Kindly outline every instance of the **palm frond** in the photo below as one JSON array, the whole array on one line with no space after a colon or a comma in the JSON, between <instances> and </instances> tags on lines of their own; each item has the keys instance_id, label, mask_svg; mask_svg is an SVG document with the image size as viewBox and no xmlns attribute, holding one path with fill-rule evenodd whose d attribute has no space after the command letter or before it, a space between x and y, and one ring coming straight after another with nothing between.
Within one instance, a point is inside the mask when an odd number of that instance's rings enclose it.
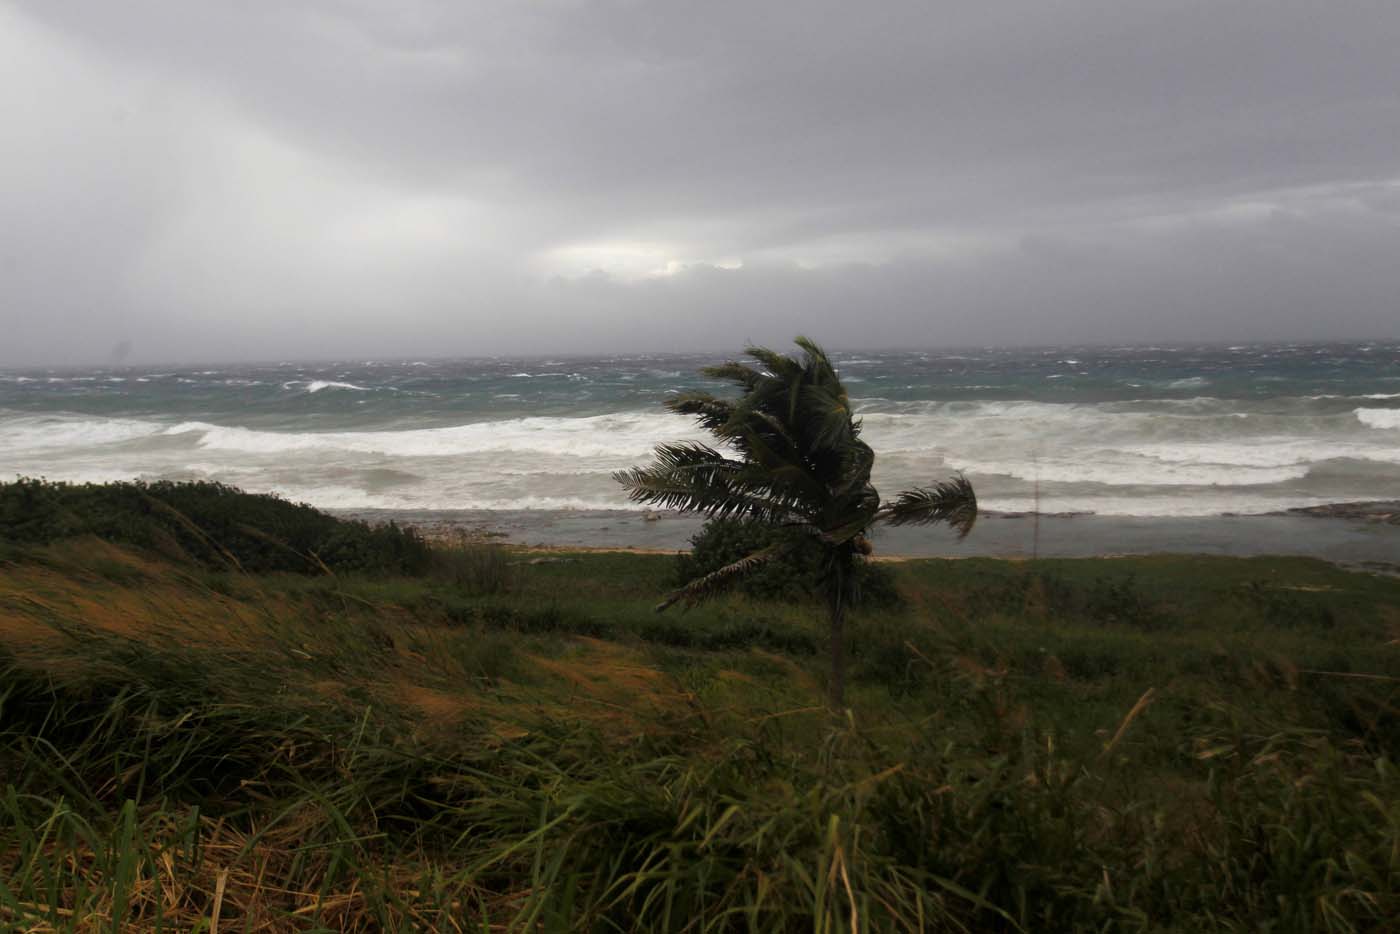
<instances>
[{"instance_id":1,"label":"palm frond","mask_svg":"<svg viewBox=\"0 0 1400 934\"><path fill-rule=\"evenodd\" d=\"M730 421L734 414L735 406L734 401L720 399L707 392L690 390L665 401L665 406L673 412L684 415L694 416L699 425L709 431L717 433Z\"/></svg>"},{"instance_id":2,"label":"palm frond","mask_svg":"<svg viewBox=\"0 0 1400 934\"><path fill-rule=\"evenodd\" d=\"M863 441L856 440L842 451L842 459L839 470L842 480L835 489L837 496L847 494L863 486L869 485L869 479L875 458L874 450Z\"/></svg>"},{"instance_id":3,"label":"palm frond","mask_svg":"<svg viewBox=\"0 0 1400 934\"><path fill-rule=\"evenodd\" d=\"M745 516L767 522L789 521L798 517L792 497L774 491L754 465L726 458L717 451L701 443L686 442L657 446L654 461L651 465L613 473L613 479L625 488L631 501L664 508L701 513L710 517Z\"/></svg>"},{"instance_id":4,"label":"palm frond","mask_svg":"<svg viewBox=\"0 0 1400 934\"><path fill-rule=\"evenodd\" d=\"M801 400L808 424L809 440L812 446L823 448L839 448L855 438L859 429L853 418L848 398L837 383L834 388L829 385L809 385L804 387Z\"/></svg>"},{"instance_id":5,"label":"palm frond","mask_svg":"<svg viewBox=\"0 0 1400 934\"><path fill-rule=\"evenodd\" d=\"M678 602L685 601L688 606L692 606L723 591L738 580L790 548L788 544L778 543L766 547L694 580L667 595L665 599L655 607L655 612L661 612Z\"/></svg>"},{"instance_id":6,"label":"palm frond","mask_svg":"<svg viewBox=\"0 0 1400 934\"><path fill-rule=\"evenodd\" d=\"M790 357L767 348L753 346L746 349L745 354L749 356L763 364L772 375L785 383L801 376L802 366L800 362Z\"/></svg>"},{"instance_id":7,"label":"palm frond","mask_svg":"<svg viewBox=\"0 0 1400 934\"><path fill-rule=\"evenodd\" d=\"M781 420L759 409L747 399L736 404L729 422L714 433L730 443L750 460L772 469L801 462L802 452L798 443Z\"/></svg>"},{"instance_id":8,"label":"palm frond","mask_svg":"<svg viewBox=\"0 0 1400 934\"><path fill-rule=\"evenodd\" d=\"M946 522L959 533L959 539L965 538L974 526L978 511L977 499L971 484L961 473L948 480L937 483L932 488L918 488L900 493L897 498L880 509L878 519L894 525L923 524Z\"/></svg>"},{"instance_id":9,"label":"palm frond","mask_svg":"<svg viewBox=\"0 0 1400 934\"><path fill-rule=\"evenodd\" d=\"M828 371L834 373L834 369L826 352L812 339L803 335L799 335L794 338L794 343L805 352L809 364L814 364L819 368L824 368Z\"/></svg>"},{"instance_id":10,"label":"palm frond","mask_svg":"<svg viewBox=\"0 0 1400 934\"><path fill-rule=\"evenodd\" d=\"M861 487L838 498L833 504L831 513L818 537L826 543L836 545L847 543L859 536L866 534L869 529L880 517L881 507L878 493L871 483L866 482Z\"/></svg>"},{"instance_id":11,"label":"palm frond","mask_svg":"<svg viewBox=\"0 0 1400 934\"><path fill-rule=\"evenodd\" d=\"M760 392L748 394L732 403L729 418L725 424L711 430L719 438L725 441L747 460L774 470L790 465L800 465L803 460L803 450L798 438L792 432L791 425L765 410Z\"/></svg>"},{"instance_id":12,"label":"palm frond","mask_svg":"<svg viewBox=\"0 0 1400 934\"><path fill-rule=\"evenodd\" d=\"M702 368L700 373L708 378L736 382L747 390L753 390L766 378L761 372L747 365L733 361L721 364Z\"/></svg>"}]
</instances>

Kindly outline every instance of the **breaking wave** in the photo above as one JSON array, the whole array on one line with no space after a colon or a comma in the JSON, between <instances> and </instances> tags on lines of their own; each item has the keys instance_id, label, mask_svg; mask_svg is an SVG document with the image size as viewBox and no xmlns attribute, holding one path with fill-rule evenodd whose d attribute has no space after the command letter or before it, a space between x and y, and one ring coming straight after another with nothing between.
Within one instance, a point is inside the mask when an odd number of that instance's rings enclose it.
<instances>
[{"instance_id":1,"label":"breaking wave","mask_svg":"<svg viewBox=\"0 0 1400 934\"><path fill-rule=\"evenodd\" d=\"M1400 429L1400 410L1391 409L1359 408L1354 411L1357 419L1367 426L1377 429Z\"/></svg>"},{"instance_id":2,"label":"breaking wave","mask_svg":"<svg viewBox=\"0 0 1400 934\"><path fill-rule=\"evenodd\" d=\"M1400 409L1350 407L1304 397L1253 404L1202 397L1094 403L863 400L859 405L865 437L878 453L876 480L884 491L927 482L960 468L972 476L988 509L1023 509L1036 489L1043 509L1150 515L1198 515L1352 499L1381 498L1400 483ZM305 418L263 428L214 421L0 413L0 475L41 475L64 480L107 480L137 476L216 479L253 489L270 489L320 506L346 508L629 509L610 473L644 461L659 441L706 439L687 419L650 408L606 414L535 416L413 427L310 432ZM300 382L309 393L314 387L365 390L351 384Z\"/></svg>"},{"instance_id":3,"label":"breaking wave","mask_svg":"<svg viewBox=\"0 0 1400 934\"><path fill-rule=\"evenodd\" d=\"M295 380L282 383L284 389L292 389L299 386L304 386L307 393L313 394L329 389L337 389L363 392L371 391L369 388L346 382L325 380L312 380L306 381Z\"/></svg>"}]
</instances>

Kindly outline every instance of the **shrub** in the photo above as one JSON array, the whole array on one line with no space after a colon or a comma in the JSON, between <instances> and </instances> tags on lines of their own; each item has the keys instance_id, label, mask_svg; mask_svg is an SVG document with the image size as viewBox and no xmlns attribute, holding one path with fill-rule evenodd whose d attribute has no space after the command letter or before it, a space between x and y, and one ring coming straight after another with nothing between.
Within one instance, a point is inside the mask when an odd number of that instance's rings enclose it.
<instances>
[{"instance_id":1,"label":"shrub","mask_svg":"<svg viewBox=\"0 0 1400 934\"><path fill-rule=\"evenodd\" d=\"M822 593L822 548L808 536L794 531L746 520L716 519L708 521L700 532L691 539L692 551L679 557L675 577L676 585L682 585L773 544L783 542L790 546L786 552L744 577L736 589L749 597L766 600L807 601ZM855 605L890 607L898 604L901 599L889 568L863 561L857 568Z\"/></svg>"},{"instance_id":2,"label":"shrub","mask_svg":"<svg viewBox=\"0 0 1400 934\"><path fill-rule=\"evenodd\" d=\"M500 545L468 542L457 545L437 548L433 553L433 572L467 595L482 596L504 594L512 589L514 575L508 552Z\"/></svg>"},{"instance_id":3,"label":"shrub","mask_svg":"<svg viewBox=\"0 0 1400 934\"><path fill-rule=\"evenodd\" d=\"M106 484L65 484L33 479L0 485L0 540L39 545L80 535L93 535L112 542L145 548L176 560L190 561L212 569L240 568L245 571L418 573L427 569L431 555L428 545L414 530L391 524L380 526L331 516L305 504L292 503L273 495L246 493L228 485L206 482L122 482Z\"/></svg>"},{"instance_id":4,"label":"shrub","mask_svg":"<svg viewBox=\"0 0 1400 934\"><path fill-rule=\"evenodd\" d=\"M1265 580L1253 580L1237 589L1238 597L1256 614L1271 625L1283 628L1328 630L1335 627L1336 619L1331 607L1323 603L1309 601L1303 597L1315 595L1285 591Z\"/></svg>"}]
</instances>

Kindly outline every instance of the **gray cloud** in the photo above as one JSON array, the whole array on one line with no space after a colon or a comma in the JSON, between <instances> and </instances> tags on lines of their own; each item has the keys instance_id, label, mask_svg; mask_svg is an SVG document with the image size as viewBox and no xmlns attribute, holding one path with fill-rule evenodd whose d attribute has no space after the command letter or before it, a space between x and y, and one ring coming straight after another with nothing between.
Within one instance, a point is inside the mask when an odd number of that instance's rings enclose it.
<instances>
[{"instance_id":1,"label":"gray cloud","mask_svg":"<svg viewBox=\"0 0 1400 934\"><path fill-rule=\"evenodd\" d=\"M450 354L729 347L746 337L779 342L800 329L839 345L1349 337L1396 335L1400 290L1400 7L1384 2L1031 2L1004 4L497 2L108 3L31 0L0 5L0 332L0 364L97 360L128 339L135 359Z\"/></svg>"}]
</instances>

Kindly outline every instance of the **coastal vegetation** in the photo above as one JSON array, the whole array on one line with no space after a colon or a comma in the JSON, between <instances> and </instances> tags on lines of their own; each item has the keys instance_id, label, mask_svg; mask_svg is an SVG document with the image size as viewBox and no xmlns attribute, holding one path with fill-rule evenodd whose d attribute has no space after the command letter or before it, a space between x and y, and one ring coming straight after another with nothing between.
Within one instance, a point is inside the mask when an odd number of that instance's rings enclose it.
<instances>
[{"instance_id":1,"label":"coastal vegetation","mask_svg":"<svg viewBox=\"0 0 1400 934\"><path fill-rule=\"evenodd\" d=\"M29 485L0 488L0 930L57 931L591 930L596 931L1243 931L1383 931L1400 915L1400 652L1400 580L1305 559L1168 556L1085 560L885 562L895 601L852 608L848 710L836 716L824 705L826 628L801 596L721 595L681 615L651 612L677 575L674 556L613 553L534 553L481 544L428 547L403 530L365 539L362 527L226 490ZM345 565L261 549L294 514L363 543ZM188 528L141 496L169 503L229 499ZM14 507L16 496L85 506L40 513ZM255 553L288 564L256 572ZM429 560L395 564L422 546Z\"/></svg>"},{"instance_id":2,"label":"coastal vegetation","mask_svg":"<svg viewBox=\"0 0 1400 934\"><path fill-rule=\"evenodd\" d=\"M736 399L722 398L705 391L688 391L666 401L671 412L694 417L727 451L693 441L658 445L653 464L614 475L633 501L722 519L739 518L784 531L746 554L684 583L657 607L660 611L680 601L692 605L716 594L768 564L801 549L816 557L815 573L808 576L826 603L830 629L828 639L831 662L828 701L834 710L843 707L846 675L845 619L858 599L862 565L873 550L869 533L879 521L893 525L947 523L965 537L977 519L977 501L971 485L960 475L927 488L915 488L883 503L870 478L876 454L860 437L861 426L838 374L826 353L808 338L798 337L799 356L787 356L755 346L745 352L758 366L733 361L701 370L706 377L736 383L742 392Z\"/></svg>"},{"instance_id":3,"label":"coastal vegetation","mask_svg":"<svg viewBox=\"0 0 1400 934\"><path fill-rule=\"evenodd\" d=\"M425 570L433 558L429 547L415 531L392 524L376 525L333 517L310 507L269 495L249 494L215 482L123 482L104 484L70 484L23 478L0 486L0 544L40 544L82 536L96 536L114 543L135 545L176 561L192 562L209 569L254 572L333 573L337 572L412 573Z\"/></svg>"},{"instance_id":4,"label":"coastal vegetation","mask_svg":"<svg viewBox=\"0 0 1400 934\"><path fill-rule=\"evenodd\" d=\"M678 588L730 565L748 555L778 545L777 554L733 582L727 590L762 600L808 600L823 589L824 554L821 546L803 533L750 520L732 519L710 519L690 541L690 550L678 554L672 586ZM876 561L860 561L854 567L853 603L862 606L892 606L900 601L891 566Z\"/></svg>"}]
</instances>

